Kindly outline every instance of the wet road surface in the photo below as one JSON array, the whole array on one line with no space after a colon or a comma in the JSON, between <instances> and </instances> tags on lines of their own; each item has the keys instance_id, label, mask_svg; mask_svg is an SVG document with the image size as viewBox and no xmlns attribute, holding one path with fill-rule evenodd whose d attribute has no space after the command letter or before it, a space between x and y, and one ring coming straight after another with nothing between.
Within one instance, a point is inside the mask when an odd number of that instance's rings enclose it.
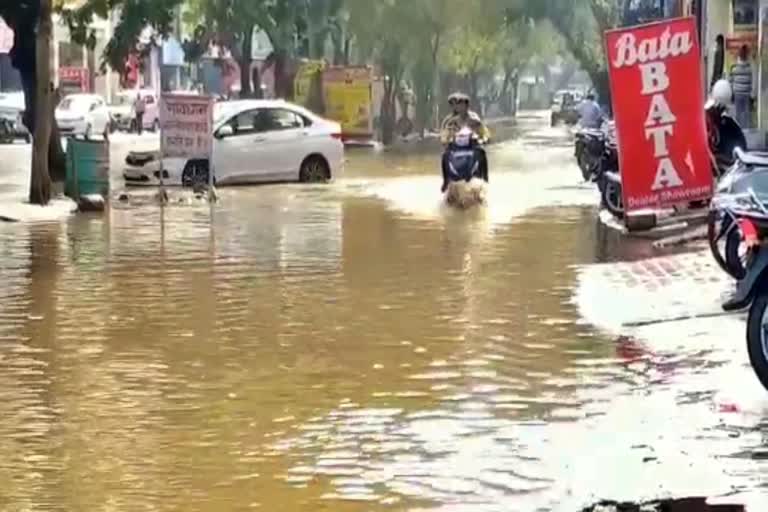
<instances>
[{"instance_id":1,"label":"wet road surface","mask_svg":"<svg viewBox=\"0 0 768 512\"><path fill-rule=\"evenodd\" d=\"M596 193L580 183L563 131L540 128L490 151L492 186L487 209L458 213L441 206L435 155L409 156L352 151L347 176L330 186L277 186L224 189L212 216L208 206L116 207L104 218L81 216L60 224L0 226L0 510L125 510L214 512L256 510L575 511L601 499L639 500L702 495L766 510L766 398L747 365L742 318L722 317L678 321L679 317L717 312L718 296L730 287L704 253L659 254L647 241L623 241L596 222Z\"/></svg>"}]
</instances>

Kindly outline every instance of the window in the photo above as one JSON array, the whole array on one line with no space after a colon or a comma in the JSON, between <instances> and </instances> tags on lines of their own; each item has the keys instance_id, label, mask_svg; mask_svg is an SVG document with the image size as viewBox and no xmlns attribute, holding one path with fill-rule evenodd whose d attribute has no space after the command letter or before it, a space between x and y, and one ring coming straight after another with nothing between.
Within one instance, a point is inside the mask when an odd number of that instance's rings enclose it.
<instances>
[{"instance_id":1,"label":"window","mask_svg":"<svg viewBox=\"0 0 768 512\"><path fill-rule=\"evenodd\" d=\"M227 124L232 127L235 135L243 135L256 132L257 118L261 112L257 110L251 110L242 112L233 117Z\"/></svg>"},{"instance_id":2,"label":"window","mask_svg":"<svg viewBox=\"0 0 768 512\"><path fill-rule=\"evenodd\" d=\"M154 103L154 97L151 95L149 95L145 97L144 100L146 104L150 105Z\"/></svg>"},{"instance_id":3,"label":"window","mask_svg":"<svg viewBox=\"0 0 768 512\"><path fill-rule=\"evenodd\" d=\"M283 109L269 109L271 110L265 111L267 120L266 124L269 131L276 130L274 131L302 128L305 126L304 120L297 114L291 111Z\"/></svg>"}]
</instances>

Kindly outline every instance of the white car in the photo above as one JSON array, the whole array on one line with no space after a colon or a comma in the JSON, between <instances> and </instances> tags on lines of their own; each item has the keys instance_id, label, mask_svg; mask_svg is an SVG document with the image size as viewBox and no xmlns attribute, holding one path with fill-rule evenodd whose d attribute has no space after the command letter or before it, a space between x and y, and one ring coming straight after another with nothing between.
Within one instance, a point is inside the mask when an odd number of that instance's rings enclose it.
<instances>
[{"instance_id":1,"label":"white car","mask_svg":"<svg viewBox=\"0 0 768 512\"><path fill-rule=\"evenodd\" d=\"M101 96L93 94L70 94L63 99L56 109L55 116L60 131L63 136L82 136L86 138L90 138L95 135L109 136L111 120L108 106Z\"/></svg>"},{"instance_id":2,"label":"white car","mask_svg":"<svg viewBox=\"0 0 768 512\"><path fill-rule=\"evenodd\" d=\"M23 123L23 115L26 108L25 103L24 93L20 91L14 92L0 93L0 118L6 121L9 132L0 136L0 142L12 142L16 139L22 139L29 143L31 140L31 135L27 130Z\"/></svg>"},{"instance_id":3,"label":"white car","mask_svg":"<svg viewBox=\"0 0 768 512\"><path fill-rule=\"evenodd\" d=\"M304 108L281 100L240 100L215 104L213 124L213 156L214 180L217 185L227 185L290 181L313 182L327 181L336 177L342 172L344 163L344 147L339 123L321 118ZM162 162L164 182L168 184L187 186L208 181L209 163L205 161L165 158ZM129 153L123 175L127 185L153 185L159 183L160 171L159 151Z\"/></svg>"},{"instance_id":4,"label":"white car","mask_svg":"<svg viewBox=\"0 0 768 512\"><path fill-rule=\"evenodd\" d=\"M114 130L121 130L132 132L137 131L135 109L134 105L138 94L144 100L145 109L142 121L142 127L144 130L157 131L159 128L159 114L155 91L151 89L142 89L140 90L128 90L120 92L115 95L113 103L109 107Z\"/></svg>"}]
</instances>

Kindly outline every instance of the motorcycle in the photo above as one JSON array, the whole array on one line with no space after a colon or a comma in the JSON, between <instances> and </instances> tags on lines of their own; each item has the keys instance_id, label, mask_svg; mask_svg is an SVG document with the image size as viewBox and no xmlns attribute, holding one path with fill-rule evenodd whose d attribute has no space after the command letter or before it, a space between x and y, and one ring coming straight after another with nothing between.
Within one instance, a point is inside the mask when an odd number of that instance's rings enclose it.
<instances>
[{"instance_id":1,"label":"motorcycle","mask_svg":"<svg viewBox=\"0 0 768 512\"><path fill-rule=\"evenodd\" d=\"M744 253L741 247L743 239L736 213L729 207L733 196L744 192L744 187L750 185L750 180L743 181L754 169L764 165L759 155L742 151L747 147L746 138L740 126L727 112L727 106L731 100L731 88L727 81L719 81L713 88L712 98L708 101L705 108L709 146L714 158L715 176L718 182L714 197L710 204L710 211L708 217L708 243L714 259L723 270L736 279L742 279L746 273Z\"/></svg>"},{"instance_id":2,"label":"motorcycle","mask_svg":"<svg viewBox=\"0 0 768 512\"><path fill-rule=\"evenodd\" d=\"M615 123L607 123L605 129L605 141L599 167L597 172L593 179L596 182L601 195L601 206L606 209L616 218L621 219L624 217L624 210L622 192L622 184L619 163L618 147L615 132Z\"/></svg>"},{"instance_id":3,"label":"motorcycle","mask_svg":"<svg viewBox=\"0 0 768 512\"><path fill-rule=\"evenodd\" d=\"M598 173L601 159L605 150L606 140L606 134L603 130L587 129L582 129L575 133L575 156L585 182L589 181L594 179Z\"/></svg>"},{"instance_id":4,"label":"motorcycle","mask_svg":"<svg viewBox=\"0 0 768 512\"><path fill-rule=\"evenodd\" d=\"M750 191L755 189L760 190L765 189L768 183L768 155L756 153L747 153L738 148L734 151L735 161L731 169L721 178L710 206L708 221L708 240L710 249L715 260L724 271L737 280L743 279L747 273L748 265L758 247L750 247L746 245L748 235L756 237L760 240L768 237L768 230L763 222L750 222L750 202L745 209L745 196L751 200Z\"/></svg>"},{"instance_id":5,"label":"motorcycle","mask_svg":"<svg viewBox=\"0 0 768 512\"><path fill-rule=\"evenodd\" d=\"M456 133L453 140L447 148L448 171L444 190L446 203L463 209L485 202L486 185L488 181L488 175L481 169L478 149L482 148L483 143L470 128L464 127Z\"/></svg>"},{"instance_id":6,"label":"motorcycle","mask_svg":"<svg viewBox=\"0 0 768 512\"><path fill-rule=\"evenodd\" d=\"M768 390L768 313L768 251L764 245L766 241L765 237L761 238L761 234L768 233L768 195L760 192L768 189L768 155L753 155L752 163L760 160L761 170L755 170L740 181L745 191L731 196L731 208L738 215L741 237L749 251L749 259L743 279L739 283L736 292L723 305L724 311L738 311L749 307L747 323L747 348L750 362L761 384Z\"/></svg>"}]
</instances>

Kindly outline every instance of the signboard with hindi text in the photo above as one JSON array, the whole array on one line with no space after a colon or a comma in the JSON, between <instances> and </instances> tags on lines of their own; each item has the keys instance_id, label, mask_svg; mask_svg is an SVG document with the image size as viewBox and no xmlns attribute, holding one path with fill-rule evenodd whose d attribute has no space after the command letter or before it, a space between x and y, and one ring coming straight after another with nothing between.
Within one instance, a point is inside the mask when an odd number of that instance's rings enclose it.
<instances>
[{"instance_id":1,"label":"signboard with hindi text","mask_svg":"<svg viewBox=\"0 0 768 512\"><path fill-rule=\"evenodd\" d=\"M710 198L713 191L713 179L706 131L700 50L695 18L688 17L661 21L650 24L608 31L604 36L609 67L610 85L618 141L624 205L627 212L664 208Z\"/></svg>"},{"instance_id":2,"label":"signboard with hindi text","mask_svg":"<svg viewBox=\"0 0 768 512\"><path fill-rule=\"evenodd\" d=\"M212 128L213 120L213 103L210 97L198 95L161 94L159 118L161 131L161 152L164 158L206 159L210 161L212 156L213 142Z\"/></svg>"}]
</instances>

